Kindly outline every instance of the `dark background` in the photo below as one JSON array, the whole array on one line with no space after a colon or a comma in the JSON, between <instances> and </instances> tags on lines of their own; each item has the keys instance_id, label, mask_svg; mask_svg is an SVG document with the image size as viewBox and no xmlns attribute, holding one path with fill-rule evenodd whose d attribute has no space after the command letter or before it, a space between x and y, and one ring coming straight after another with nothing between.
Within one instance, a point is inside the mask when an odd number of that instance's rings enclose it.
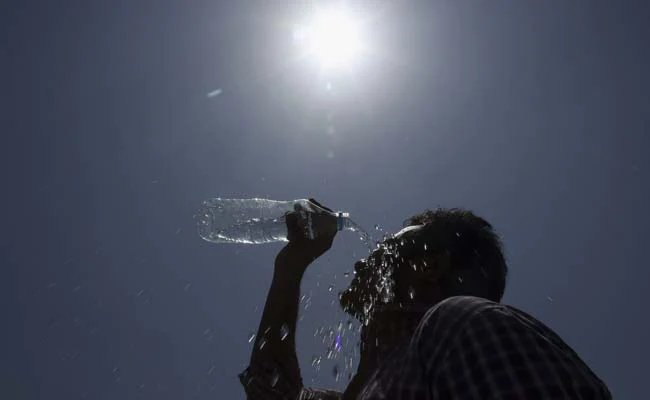
<instances>
[{"instance_id":1,"label":"dark background","mask_svg":"<svg viewBox=\"0 0 650 400\"><path fill-rule=\"evenodd\" d=\"M362 6L373 17L367 26L376 49L353 76L324 77L308 64L292 62L291 23L298 14L295 2L237 1L3 1L0 20L4 40L1 63L1 285L0 399L175 399L244 398L235 375L245 367L251 350L247 334L256 329L279 245L251 246L213 245L198 239L192 216L200 202L209 197L262 197L284 200L313 196L333 208L347 210L360 225L396 231L405 218L430 206L468 207L490 220L503 235L512 272L504 301L528 311L557 331L585 360L621 400L646 398L650 330L647 318L650 160L647 156L650 97L648 43L650 14L643 1L455 1L365 2ZM365 250L354 233L341 232L332 251L312 268L302 287L313 298L299 329L299 350L306 384L343 388L347 379L336 382L326 362L319 373L310 366L311 357L326 348L312 331L345 319L331 303L346 280L341 276ZM216 88L224 91L211 99L205 95Z\"/></svg>"}]
</instances>

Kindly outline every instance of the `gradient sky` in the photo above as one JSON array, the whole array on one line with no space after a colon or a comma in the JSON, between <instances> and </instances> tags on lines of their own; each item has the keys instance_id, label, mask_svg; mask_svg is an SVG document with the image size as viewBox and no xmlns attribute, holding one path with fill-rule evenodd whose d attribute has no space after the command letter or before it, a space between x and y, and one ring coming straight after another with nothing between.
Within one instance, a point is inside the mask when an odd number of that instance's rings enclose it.
<instances>
[{"instance_id":1,"label":"gradient sky","mask_svg":"<svg viewBox=\"0 0 650 400\"><path fill-rule=\"evenodd\" d=\"M0 353L0 399L243 399L236 375L246 366L251 350L247 335L257 327L279 245L251 246L215 245L199 240L191 217L202 200L211 197L263 197L282 200L313 197L333 208L348 211L360 225L396 231L405 218L430 206L468 207L491 221L503 236L511 271L505 302L531 313L557 331L609 386L618 399L642 399L647 393L650 326L647 316L650 179L649 10L642 2L580 1L426 1L357 3L373 17L367 27L375 47L354 75L322 76L310 63L296 62L290 26L299 15L295 2L130 0L7 1L1 3L0 22L5 39L0 69L2 73L0 171L3 188L0 238L2 334ZM298 343L305 384L343 388L345 381L335 382L329 362L317 374L310 365L311 357L326 350L313 330L345 319L331 303L346 280L342 275L365 250L355 235L345 231L338 236L333 249L312 267L302 286L313 298L299 326Z\"/></svg>"}]
</instances>

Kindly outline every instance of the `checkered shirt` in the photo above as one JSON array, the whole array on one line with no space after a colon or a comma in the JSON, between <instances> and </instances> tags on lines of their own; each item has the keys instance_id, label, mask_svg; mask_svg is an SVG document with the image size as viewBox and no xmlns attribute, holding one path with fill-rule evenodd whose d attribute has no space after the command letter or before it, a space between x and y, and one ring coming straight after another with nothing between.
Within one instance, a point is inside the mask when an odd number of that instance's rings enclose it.
<instances>
[{"instance_id":1,"label":"checkered shirt","mask_svg":"<svg viewBox=\"0 0 650 400\"><path fill-rule=\"evenodd\" d=\"M550 399L587 399L592 400L611 399L611 395L605 385L564 341L550 329L529 315L512 307L473 297L451 297L427 311L410 338L385 354L376 370L360 391L358 400L392 399L396 400L435 399L479 400ZM319 400L342 399L342 394L337 392L303 388L300 376L289 376L282 371L279 364L251 365L239 376L249 400Z\"/></svg>"}]
</instances>

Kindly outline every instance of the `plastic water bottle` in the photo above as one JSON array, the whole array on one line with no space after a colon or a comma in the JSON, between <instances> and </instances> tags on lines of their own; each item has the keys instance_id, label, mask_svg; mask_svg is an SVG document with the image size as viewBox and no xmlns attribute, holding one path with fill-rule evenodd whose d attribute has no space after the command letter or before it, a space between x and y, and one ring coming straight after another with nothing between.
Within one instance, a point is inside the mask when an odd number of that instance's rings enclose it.
<instances>
[{"instance_id":1,"label":"plastic water bottle","mask_svg":"<svg viewBox=\"0 0 650 400\"><path fill-rule=\"evenodd\" d=\"M196 215L198 233L204 240L215 243L235 243L258 244L287 241L287 229L285 216L292 212L298 212L300 220L304 222L305 236L313 239L319 235L312 221L313 214L329 213L336 218L338 230L356 230L356 226L349 218L349 213L333 212L322 208L307 199L302 199L290 201L279 201L255 198L251 199L233 199L213 198L204 201Z\"/></svg>"}]
</instances>

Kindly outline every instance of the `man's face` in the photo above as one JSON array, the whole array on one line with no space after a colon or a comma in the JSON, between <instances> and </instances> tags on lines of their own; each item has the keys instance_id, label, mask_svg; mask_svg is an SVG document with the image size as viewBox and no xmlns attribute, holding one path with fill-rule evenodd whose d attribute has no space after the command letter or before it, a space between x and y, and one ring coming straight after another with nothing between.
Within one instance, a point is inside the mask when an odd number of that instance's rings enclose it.
<instances>
[{"instance_id":1,"label":"man's face","mask_svg":"<svg viewBox=\"0 0 650 400\"><path fill-rule=\"evenodd\" d=\"M427 258L425 256L426 247L423 243L422 236L419 231L423 226L418 225L405 228L392 237L383 242L365 259L360 260L354 264L354 276L348 288L339 294L341 306L343 310L361 320L372 313L375 308L390 305L397 305L413 298L413 287L426 279Z\"/></svg>"}]
</instances>

